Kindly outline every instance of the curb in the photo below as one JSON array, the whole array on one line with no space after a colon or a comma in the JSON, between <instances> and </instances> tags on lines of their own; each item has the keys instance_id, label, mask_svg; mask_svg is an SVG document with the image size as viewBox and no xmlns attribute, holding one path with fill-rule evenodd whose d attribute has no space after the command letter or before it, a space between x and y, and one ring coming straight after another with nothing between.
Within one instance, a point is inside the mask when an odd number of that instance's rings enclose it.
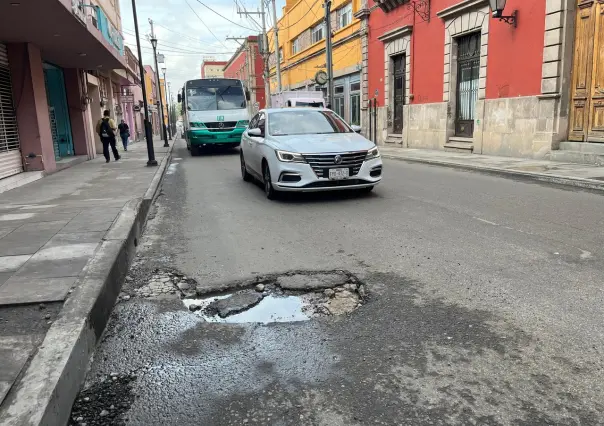
<instances>
[{"instance_id":1,"label":"curb","mask_svg":"<svg viewBox=\"0 0 604 426\"><path fill-rule=\"evenodd\" d=\"M174 145L175 140L161 162L144 196L130 201L126 204L105 236L95 254L86 266L74 292L66 301L59 316L49 329L41 345L17 384L10 404L0 415L0 425L5 426L52 426L63 425L68 422L72 405L86 376L89 361L109 319L137 246L150 208L157 194L171 158Z\"/></svg>"},{"instance_id":2,"label":"curb","mask_svg":"<svg viewBox=\"0 0 604 426\"><path fill-rule=\"evenodd\" d=\"M430 159L423 159L398 156L386 153L382 153L382 158L406 162L426 164L457 169L475 171L497 176L510 177L510 176L523 178L529 180L557 185L570 186L600 192L604 191L604 182L599 181L592 179L568 177L558 176L534 172L529 172L491 167L480 165L463 164L445 161Z\"/></svg>"}]
</instances>

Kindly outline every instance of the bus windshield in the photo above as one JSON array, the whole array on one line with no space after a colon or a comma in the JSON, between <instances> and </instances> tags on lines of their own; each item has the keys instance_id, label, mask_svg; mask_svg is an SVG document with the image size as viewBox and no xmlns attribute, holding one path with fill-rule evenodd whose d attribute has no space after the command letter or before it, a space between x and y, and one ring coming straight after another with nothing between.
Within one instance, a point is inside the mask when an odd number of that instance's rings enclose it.
<instances>
[{"instance_id":1,"label":"bus windshield","mask_svg":"<svg viewBox=\"0 0 604 426\"><path fill-rule=\"evenodd\" d=\"M192 111L229 110L246 108L246 100L242 85L239 80L219 79L211 79L209 80L196 80L187 82L186 87L186 92L187 110Z\"/></svg>"}]
</instances>

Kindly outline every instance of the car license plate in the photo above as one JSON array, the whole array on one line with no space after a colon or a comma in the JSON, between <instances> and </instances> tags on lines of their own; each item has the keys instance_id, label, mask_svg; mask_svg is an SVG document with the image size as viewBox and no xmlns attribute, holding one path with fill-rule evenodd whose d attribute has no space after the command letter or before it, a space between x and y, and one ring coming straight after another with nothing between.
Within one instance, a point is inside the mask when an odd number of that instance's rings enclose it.
<instances>
[{"instance_id":1,"label":"car license plate","mask_svg":"<svg viewBox=\"0 0 604 426\"><path fill-rule=\"evenodd\" d=\"M333 169L329 169L329 179L334 180L340 180L345 179L349 177L349 169L347 168L335 168Z\"/></svg>"}]
</instances>

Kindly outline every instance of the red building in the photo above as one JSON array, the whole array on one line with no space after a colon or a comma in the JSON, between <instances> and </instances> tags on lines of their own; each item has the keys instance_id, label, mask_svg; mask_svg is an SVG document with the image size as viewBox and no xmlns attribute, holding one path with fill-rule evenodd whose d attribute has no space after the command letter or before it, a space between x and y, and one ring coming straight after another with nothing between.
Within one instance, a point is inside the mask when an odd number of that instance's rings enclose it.
<instances>
[{"instance_id":1,"label":"red building","mask_svg":"<svg viewBox=\"0 0 604 426\"><path fill-rule=\"evenodd\" d=\"M603 43L604 31L596 26L596 16L604 11L604 3L584 0L508 0L502 15L516 15L515 23L495 18L487 0L361 0L361 8L355 15L362 20L364 33L362 40L363 56L362 73L363 117L364 129L368 131L369 99L377 99L378 142L413 148L443 149L484 154L539 158L565 156L557 150L597 151L603 146L570 144L564 141L590 142L604 141L604 103L591 88L604 87L596 79L604 80L604 71L595 72L604 59L595 51L594 42L574 53L576 42L591 34ZM589 110L587 114L571 101L579 89L579 80L587 84Z\"/></svg>"},{"instance_id":2,"label":"red building","mask_svg":"<svg viewBox=\"0 0 604 426\"><path fill-rule=\"evenodd\" d=\"M262 56L259 51L257 36L249 36L227 63L224 68L224 77L229 78L234 78L242 80L250 92L251 96L251 103L256 110L264 108L266 104L263 74L264 66Z\"/></svg>"}]
</instances>

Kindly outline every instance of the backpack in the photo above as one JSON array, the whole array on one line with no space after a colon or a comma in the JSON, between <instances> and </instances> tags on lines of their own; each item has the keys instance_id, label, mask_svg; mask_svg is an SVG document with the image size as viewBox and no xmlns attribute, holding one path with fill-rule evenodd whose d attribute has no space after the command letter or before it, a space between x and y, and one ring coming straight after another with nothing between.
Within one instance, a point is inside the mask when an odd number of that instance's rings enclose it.
<instances>
[{"instance_id":1,"label":"backpack","mask_svg":"<svg viewBox=\"0 0 604 426\"><path fill-rule=\"evenodd\" d=\"M101 138L114 138L115 136L114 132L109 123L109 119L107 119L103 118L100 127L99 134Z\"/></svg>"}]
</instances>

